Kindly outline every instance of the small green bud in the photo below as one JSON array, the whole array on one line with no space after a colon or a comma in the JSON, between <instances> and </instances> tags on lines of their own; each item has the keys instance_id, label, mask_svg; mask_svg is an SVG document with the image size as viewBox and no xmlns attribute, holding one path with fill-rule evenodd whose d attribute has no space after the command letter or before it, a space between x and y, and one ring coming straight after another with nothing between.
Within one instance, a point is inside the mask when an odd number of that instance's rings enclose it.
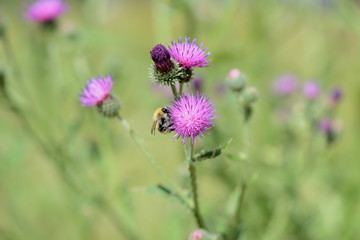
<instances>
[{"instance_id":1,"label":"small green bud","mask_svg":"<svg viewBox=\"0 0 360 240\"><path fill-rule=\"evenodd\" d=\"M99 113L106 117L113 117L117 116L121 106L120 103L119 99L114 95L113 94L109 94L109 95L104 101L97 105L97 106Z\"/></svg>"},{"instance_id":2,"label":"small green bud","mask_svg":"<svg viewBox=\"0 0 360 240\"><path fill-rule=\"evenodd\" d=\"M255 102L259 99L259 95L258 90L254 87L249 87L244 90L244 91L240 96L244 104L247 105L253 104Z\"/></svg>"},{"instance_id":3,"label":"small green bud","mask_svg":"<svg viewBox=\"0 0 360 240\"><path fill-rule=\"evenodd\" d=\"M241 92L244 88L246 84L247 80L247 78L245 74L243 73L238 69L231 69L226 79L226 82L230 89L234 91L238 91Z\"/></svg>"}]
</instances>

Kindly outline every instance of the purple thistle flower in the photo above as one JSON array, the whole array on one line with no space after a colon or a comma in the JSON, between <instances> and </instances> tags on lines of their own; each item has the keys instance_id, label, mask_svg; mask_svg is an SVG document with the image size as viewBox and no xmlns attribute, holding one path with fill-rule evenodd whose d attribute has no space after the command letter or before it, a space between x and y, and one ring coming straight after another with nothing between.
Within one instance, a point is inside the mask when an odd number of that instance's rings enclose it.
<instances>
[{"instance_id":1,"label":"purple thistle flower","mask_svg":"<svg viewBox=\"0 0 360 240\"><path fill-rule=\"evenodd\" d=\"M319 125L320 130L327 134L330 134L328 133L332 132L333 128L332 126L332 122L330 118L325 117L320 120Z\"/></svg>"},{"instance_id":2,"label":"purple thistle flower","mask_svg":"<svg viewBox=\"0 0 360 240\"><path fill-rule=\"evenodd\" d=\"M62 0L39 0L32 3L27 10L25 14L28 19L33 21L45 23L46 22L50 22L54 20L66 11L66 5L64 1Z\"/></svg>"},{"instance_id":3,"label":"purple thistle flower","mask_svg":"<svg viewBox=\"0 0 360 240\"><path fill-rule=\"evenodd\" d=\"M212 120L217 117L215 114L215 107L210 100L203 95L197 92L196 96L189 94L183 93L183 95L176 99L176 101L171 103L170 112L171 119L175 133L174 138L182 137L182 143L185 144L188 137L190 137L193 144L195 138L200 140L200 136L206 137L202 134L216 124Z\"/></svg>"},{"instance_id":4,"label":"purple thistle flower","mask_svg":"<svg viewBox=\"0 0 360 240\"><path fill-rule=\"evenodd\" d=\"M272 86L273 92L276 95L281 97L290 95L295 92L298 84L298 80L297 80L296 76L290 74L286 74L279 77L274 81Z\"/></svg>"},{"instance_id":5,"label":"purple thistle flower","mask_svg":"<svg viewBox=\"0 0 360 240\"><path fill-rule=\"evenodd\" d=\"M173 62L171 61L171 57L169 52L166 48L166 47L161 44L158 44L154 46L154 48L150 52L152 60L154 61L156 70L163 72L167 72L171 70L174 66Z\"/></svg>"},{"instance_id":6,"label":"purple thistle flower","mask_svg":"<svg viewBox=\"0 0 360 240\"><path fill-rule=\"evenodd\" d=\"M337 87L335 87L335 89L334 87L330 93L330 98L333 103L336 103L340 101L340 100L343 96L343 92L341 88Z\"/></svg>"},{"instance_id":7,"label":"purple thistle flower","mask_svg":"<svg viewBox=\"0 0 360 240\"><path fill-rule=\"evenodd\" d=\"M95 78L90 79L87 83L84 90L83 89L83 94L80 94L80 102L81 102L83 106L87 106L89 107L97 105L101 105L108 97L112 88L113 84L113 80L110 75L108 75L104 78L100 77L99 75L97 79Z\"/></svg>"},{"instance_id":8,"label":"purple thistle flower","mask_svg":"<svg viewBox=\"0 0 360 240\"><path fill-rule=\"evenodd\" d=\"M199 46L196 46L196 39L194 39L191 44L190 42L190 38L185 37L185 42L182 42L181 37L179 37L177 43L175 43L171 40L172 47L168 46L171 57L177 61L183 69L190 69L193 67L207 67L209 62L211 62L211 60L207 60L207 57L211 54L210 52L206 54L207 49L209 48L205 48L201 49L201 48L203 44L202 42Z\"/></svg>"},{"instance_id":9,"label":"purple thistle flower","mask_svg":"<svg viewBox=\"0 0 360 240\"><path fill-rule=\"evenodd\" d=\"M317 82L313 81L309 81L305 83L303 87L303 92L306 97L311 100L313 100L317 98L320 94L321 89Z\"/></svg>"}]
</instances>

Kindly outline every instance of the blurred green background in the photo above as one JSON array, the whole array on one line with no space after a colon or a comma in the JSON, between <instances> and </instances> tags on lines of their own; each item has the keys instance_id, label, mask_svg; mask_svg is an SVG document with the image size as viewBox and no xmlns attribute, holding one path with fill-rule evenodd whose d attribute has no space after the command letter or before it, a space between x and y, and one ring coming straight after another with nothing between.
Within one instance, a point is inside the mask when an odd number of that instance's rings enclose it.
<instances>
[{"instance_id":1,"label":"blurred green background","mask_svg":"<svg viewBox=\"0 0 360 240\"><path fill-rule=\"evenodd\" d=\"M35 23L26 21L23 14L29 1L0 0L0 12L9 42L0 48L0 69L5 75L7 93L22 113L16 115L2 94L0 103L0 239L127 239L121 229L131 229L142 239L186 239L196 226L191 213L177 203L150 191L148 187L161 183L160 178L118 121L101 117L96 110L79 106L78 95L89 78L110 73L114 79L113 93L118 95L122 103L121 115L127 120L172 180L186 187L186 174L183 149L180 141L173 141L170 135L150 135L153 111L158 107L169 104L171 100L153 91L148 76L148 69L152 63L149 52L156 43L168 44L179 36L195 38L209 48L213 59L211 67L195 70L204 80L204 92L216 103L219 117L215 126L196 147L210 149L234 139L225 152L234 153L243 151L243 126L234 95L228 91L221 95L216 92L216 87L223 83L228 71L237 67L248 75L248 83L258 88L260 94L250 126L250 148L248 165L222 157L198 163L199 197L202 211L211 232L222 232L232 204L230 198L245 175L252 176L245 199L242 215L242 239L360 239L360 150L358 146L360 139L360 101L359 60L360 6L352 0L324 1L259 0L139 1L91 0L68 1L68 12L59 19L57 32L45 31ZM335 113L343 122L342 134L330 148L319 144L319 136L314 137L301 127L295 131L296 140L288 144L286 135L275 117L274 97L271 93L272 80L284 73L294 73L302 80L317 79L326 92L333 85L343 87L345 96ZM308 155L308 146L316 146L316 151Z\"/></svg>"}]
</instances>

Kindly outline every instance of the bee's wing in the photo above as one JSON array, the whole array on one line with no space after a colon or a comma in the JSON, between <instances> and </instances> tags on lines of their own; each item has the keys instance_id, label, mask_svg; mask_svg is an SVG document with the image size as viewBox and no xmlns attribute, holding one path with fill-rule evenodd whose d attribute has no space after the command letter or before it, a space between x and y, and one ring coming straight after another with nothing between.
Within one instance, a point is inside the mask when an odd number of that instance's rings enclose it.
<instances>
[{"instance_id":1,"label":"bee's wing","mask_svg":"<svg viewBox=\"0 0 360 240\"><path fill-rule=\"evenodd\" d=\"M151 134L155 135L155 132L156 126L158 122L158 120L154 120L151 128Z\"/></svg>"}]
</instances>

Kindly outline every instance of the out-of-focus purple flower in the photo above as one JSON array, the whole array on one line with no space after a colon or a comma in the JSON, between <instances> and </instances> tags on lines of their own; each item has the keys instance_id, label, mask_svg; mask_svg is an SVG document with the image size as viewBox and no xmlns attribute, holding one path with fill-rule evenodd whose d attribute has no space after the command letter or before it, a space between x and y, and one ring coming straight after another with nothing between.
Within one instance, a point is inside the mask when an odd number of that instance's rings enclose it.
<instances>
[{"instance_id":1,"label":"out-of-focus purple flower","mask_svg":"<svg viewBox=\"0 0 360 240\"><path fill-rule=\"evenodd\" d=\"M171 70L174 66L173 62L171 60L170 54L166 47L161 44L157 44L150 52L152 60L154 61L156 70L163 72L167 72Z\"/></svg>"},{"instance_id":2,"label":"out-of-focus purple flower","mask_svg":"<svg viewBox=\"0 0 360 240\"><path fill-rule=\"evenodd\" d=\"M274 94L278 96L286 96L290 95L296 91L298 83L298 80L296 76L290 74L286 74L279 77L273 82L272 89Z\"/></svg>"},{"instance_id":3,"label":"out-of-focus purple flower","mask_svg":"<svg viewBox=\"0 0 360 240\"><path fill-rule=\"evenodd\" d=\"M343 96L343 92L341 88L337 87L336 87L332 89L330 93L330 98L333 103L336 103L340 101Z\"/></svg>"},{"instance_id":4,"label":"out-of-focus purple flower","mask_svg":"<svg viewBox=\"0 0 360 240\"><path fill-rule=\"evenodd\" d=\"M66 11L66 7L67 7L64 1L62 0L39 0L34 2L33 2L28 8L25 15L28 19L33 21L45 23L46 22L50 22L54 20Z\"/></svg>"},{"instance_id":5,"label":"out-of-focus purple flower","mask_svg":"<svg viewBox=\"0 0 360 240\"><path fill-rule=\"evenodd\" d=\"M321 119L319 123L319 127L323 132L328 134L329 133L333 131L332 122L330 118L326 117L325 117Z\"/></svg>"},{"instance_id":6,"label":"out-of-focus purple flower","mask_svg":"<svg viewBox=\"0 0 360 240\"><path fill-rule=\"evenodd\" d=\"M199 139L200 141L200 136L206 137L202 134L216 124L213 120L217 117L215 114L215 107L209 99L202 94L197 93L195 96L191 94L187 95L188 94L184 93L174 102L172 102L172 106L170 106L170 115L171 117L175 134L174 138L182 137L182 143L185 144L188 137L190 137L193 144L195 139Z\"/></svg>"},{"instance_id":7,"label":"out-of-focus purple flower","mask_svg":"<svg viewBox=\"0 0 360 240\"><path fill-rule=\"evenodd\" d=\"M200 76L196 75L192 80L192 90L195 92L201 92L203 87L203 78Z\"/></svg>"},{"instance_id":8,"label":"out-of-focus purple flower","mask_svg":"<svg viewBox=\"0 0 360 240\"><path fill-rule=\"evenodd\" d=\"M207 49L209 48L205 48L201 49L201 48L203 44L202 42L199 46L196 46L196 39L194 39L191 44L190 42L190 38L185 37L185 42L182 42L181 37L179 37L177 43L171 40L172 47L169 46L169 51L172 58L176 60L183 69L190 69L193 67L207 67L209 62L212 60L207 60L207 57L212 53L206 53Z\"/></svg>"},{"instance_id":9,"label":"out-of-focus purple flower","mask_svg":"<svg viewBox=\"0 0 360 240\"><path fill-rule=\"evenodd\" d=\"M189 239L190 240L202 240L203 238L203 230L199 229L194 231L190 234Z\"/></svg>"},{"instance_id":10,"label":"out-of-focus purple flower","mask_svg":"<svg viewBox=\"0 0 360 240\"><path fill-rule=\"evenodd\" d=\"M311 100L313 100L317 98L320 94L321 90L319 84L317 82L313 81L308 81L307 83L306 81L303 87L303 92L306 97Z\"/></svg>"},{"instance_id":11,"label":"out-of-focus purple flower","mask_svg":"<svg viewBox=\"0 0 360 240\"><path fill-rule=\"evenodd\" d=\"M80 102L81 102L83 106L87 106L89 107L101 104L102 103L106 100L109 95L113 85L113 80L110 75L108 75L104 78L103 78L99 75L98 78L93 78L88 81L82 94L78 95L80 96Z\"/></svg>"}]
</instances>

